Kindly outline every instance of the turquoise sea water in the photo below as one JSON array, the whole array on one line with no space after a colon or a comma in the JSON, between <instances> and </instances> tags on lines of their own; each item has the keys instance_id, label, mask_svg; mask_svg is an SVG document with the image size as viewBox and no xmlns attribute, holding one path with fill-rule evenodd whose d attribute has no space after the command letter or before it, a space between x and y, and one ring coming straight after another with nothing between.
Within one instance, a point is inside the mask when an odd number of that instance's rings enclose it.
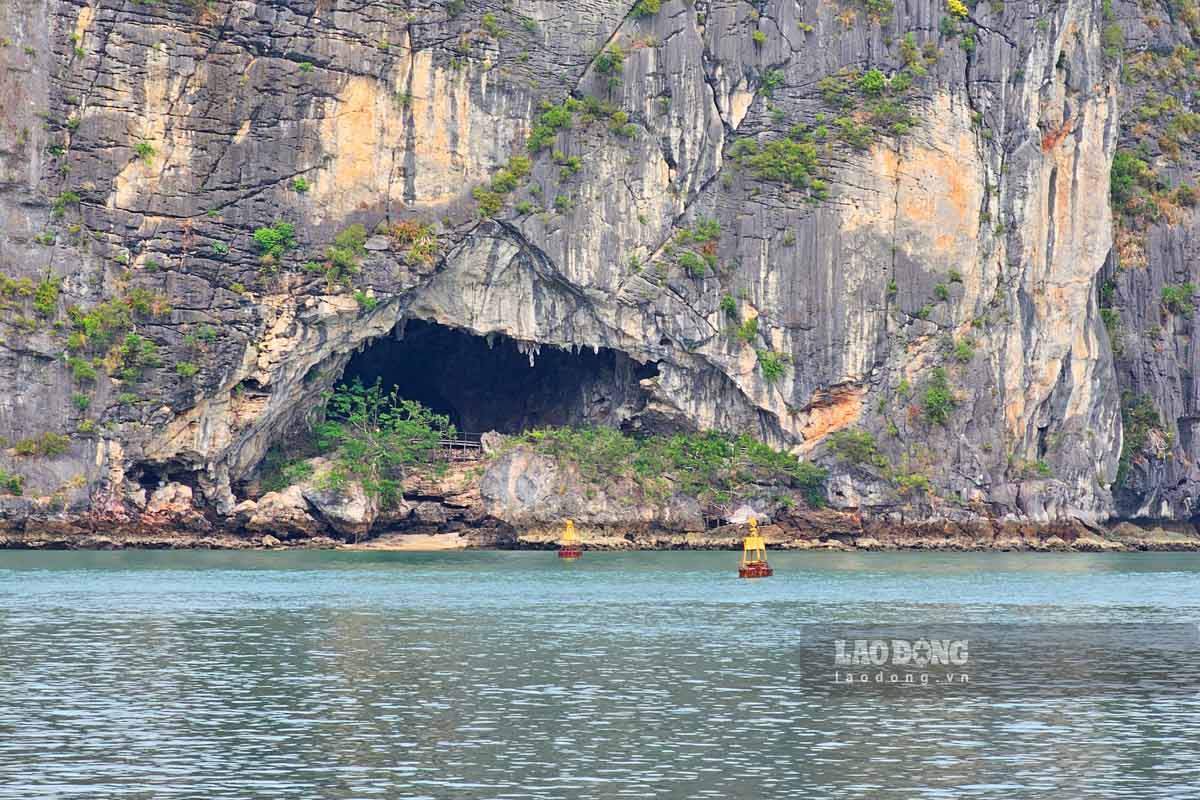
<instances>
[{"instance_id":1,"label":"turquoise sea water","mask_svg":"<svg viewBox=\"0 0 1200 800\"><path fill-rule=\"evenodd\" d=\"M1200 698L1187 685L1154 683L1155 664L1110 659L1129 692L1100 693L1085 679L1060 685L1046 658L1070 665L1074 650L1039 652L1038 671L1005 691L974 688L831 686L832 658L814 634L824 626L1063 625L1086 639L1090 625L1200 623L1200 554L1087 554L771 553L775 578L740 582L734 553L587 553L579 564L561 564L551 552L383 553L347 552L0 552L0 798L820 798L1200 798Z\"/></svg>"}]
</instances>

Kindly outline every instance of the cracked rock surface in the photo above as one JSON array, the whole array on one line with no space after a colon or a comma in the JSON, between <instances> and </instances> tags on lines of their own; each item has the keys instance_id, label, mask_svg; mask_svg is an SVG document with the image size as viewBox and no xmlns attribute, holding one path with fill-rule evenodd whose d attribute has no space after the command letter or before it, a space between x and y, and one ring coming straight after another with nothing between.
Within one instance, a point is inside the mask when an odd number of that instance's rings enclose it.
<instances>
[{"instance_id":1,"label":"cracked rock surface","mask_svg":"<svg viewBox=\"0 0 1200 800\"><path fill-rule=\"evenodd\" d=\"M637 402L618 403L626 428L744 431L830 466L829 504L845 513L917 524L1093 525L1123 519L1190 522L1199 491L1196 362L1189 314L1163 314L1162 287L1200 281L1200 212L1182 204L1147 227L1139 248L1115 248L1109 182L1114 153L1149 139L1129 110L1147 102L1149 79L1119 80L1120 62L1105 51L1109 24L1124 30L1127 57L1196 49L1195 31L1171 4L1079 1L979 3L957 20L940 0L901 0L882 18L851 1L663 2L657 14L614 0L437 3L328 0L6 0L0 18L0 296L0 434L10 445L51 432L70 440L51 455L0 454L0 468L23 479L23 496L0 495L0 515L13 531L58 518L84 527L168 512L191 490L190 525L270 530L264 505L289 517L287 535L310 536L316 507L341 535L362 535L375 509L289 489L246 506L243 490L272 446L303 427L355 352L412 319L514 340L527 351L604 349L655 371ZM831 458L827 436L850 427L873 435L888 472ZM1196 179L1200 124L1175 158L1164 147L1144 155L1173 187ZM1124 458L1122 392L1148 397L1160 419ZM527 497L505 507L501 488L517 481L511 459L482 479L493 516L513 524L528 517ZM371 234L350 275L330 275L328 247L355 223ZM774 148L808 160L804 180L779 180L745 154ZM105 302L129 314L112 341L71 339ZM682 499L676 507L632 513L641 522L672 518L684 532L704 523ZM268 255L254 232L283 221L293 226L295 245ZM942 374L951 395L945 422L930 420L925 395ZM528 146L552 107L573 109L541 149ZM530 158L529 171L484 206L514 156ZM434 246L422 251L396 225L429 226ZM113 354L131 332L149 342L153 355ZM1197 107L1194 60L1191 83L1168 116ZM1117 347L1105 306L1123 309L1122 344ZM924 476L929 492L902 491L895 476ZM50 300L34 290L49 281L59 288ZM1118 238L1139 225L1119 217ZM787 143L813 145L800 157Z\"/></svg>"}]
</instances>

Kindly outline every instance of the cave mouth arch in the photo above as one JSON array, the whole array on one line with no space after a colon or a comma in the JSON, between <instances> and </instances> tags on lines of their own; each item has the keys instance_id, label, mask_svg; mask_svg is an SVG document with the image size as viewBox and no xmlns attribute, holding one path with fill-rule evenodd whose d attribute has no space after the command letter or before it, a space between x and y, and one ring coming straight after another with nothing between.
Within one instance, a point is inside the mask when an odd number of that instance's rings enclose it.
<instances>
[{"instance_id":1,"label":"cave mouth arch","mask_svg":"<svg viewBox=\"0 0 1200 800\"><path fill-rule=\"evenodd\" d=\"M338 383L344 385L357 379L368 385L379 379L385 388L397 387L399 396L416 401L450 418L460 432L479 433L493 430L510 434L537 427L594 424L623 428L638 427L637 418L645 410L648 396L640 381L659 375L656 364L641 364L622 352L606 348L570 350L549 346L531 346L501 334L479 335L457 328L422 320L405 320L398 324L390 336L374 340L350 358Z\"/></svg>"}]
</instances>

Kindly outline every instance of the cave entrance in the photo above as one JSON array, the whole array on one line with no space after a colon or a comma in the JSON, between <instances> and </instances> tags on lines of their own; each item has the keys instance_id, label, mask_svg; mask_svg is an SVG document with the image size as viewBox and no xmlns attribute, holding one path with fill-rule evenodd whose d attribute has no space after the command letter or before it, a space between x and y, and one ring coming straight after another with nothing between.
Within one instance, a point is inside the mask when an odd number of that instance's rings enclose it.
<instances>
[{"instance_id":1,"label":"cave entrance","mask_svg":"<svg viewBox=\"0 0 1200 800\"><path fill-rule=\"evenodd\" d=\"M646 394L638 382L659 374L655 364L641 365L623 353L605 348L574 351L545 346L536 349L500 334L482 336L427 321L411 320L400 323L390 337L377 339L348 361L340 383L358 379L369 385L379 378L386 389L396 385L400 396L417 401L439 413L448 415L460 432L480 433L492 430L511 434L535 427L592 424L627 428L646 406Z\"/></svg>"}]
</instances>

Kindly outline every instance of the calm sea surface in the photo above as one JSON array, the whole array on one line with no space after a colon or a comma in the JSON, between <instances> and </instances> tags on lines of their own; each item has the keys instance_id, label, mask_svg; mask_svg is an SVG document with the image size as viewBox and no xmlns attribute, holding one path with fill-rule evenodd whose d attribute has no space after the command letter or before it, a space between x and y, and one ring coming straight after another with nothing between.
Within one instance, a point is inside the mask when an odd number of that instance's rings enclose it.
<instances>
[{"instance_id":1,"label":"calm sea surface","mask_svg":"<svg viewBox=\"0 0 1200 800\"><path fill-rule=\"evenodd\" d=\"M1037 671L1003 693L982 687L840 687L831 680L835 662L826 645L805 648L822 626L1053 625L1085 639L1090 625L1200 623L1200 554L883 554L771 553L774 579L739 582L734 553L587 553L579 564L565 565L548 552L421 554L325 552L219 553L194 552L0 553L0 798L858 798L1200 798L1200 702L1196 690L1155 684L1155 664L1112 651L1104 666L1130 685L1128 694L1091 689L1088 679L1057 685L1054 662L1071 663L1073 650L1039 650Z\"/></svg>"}]
</instances>

